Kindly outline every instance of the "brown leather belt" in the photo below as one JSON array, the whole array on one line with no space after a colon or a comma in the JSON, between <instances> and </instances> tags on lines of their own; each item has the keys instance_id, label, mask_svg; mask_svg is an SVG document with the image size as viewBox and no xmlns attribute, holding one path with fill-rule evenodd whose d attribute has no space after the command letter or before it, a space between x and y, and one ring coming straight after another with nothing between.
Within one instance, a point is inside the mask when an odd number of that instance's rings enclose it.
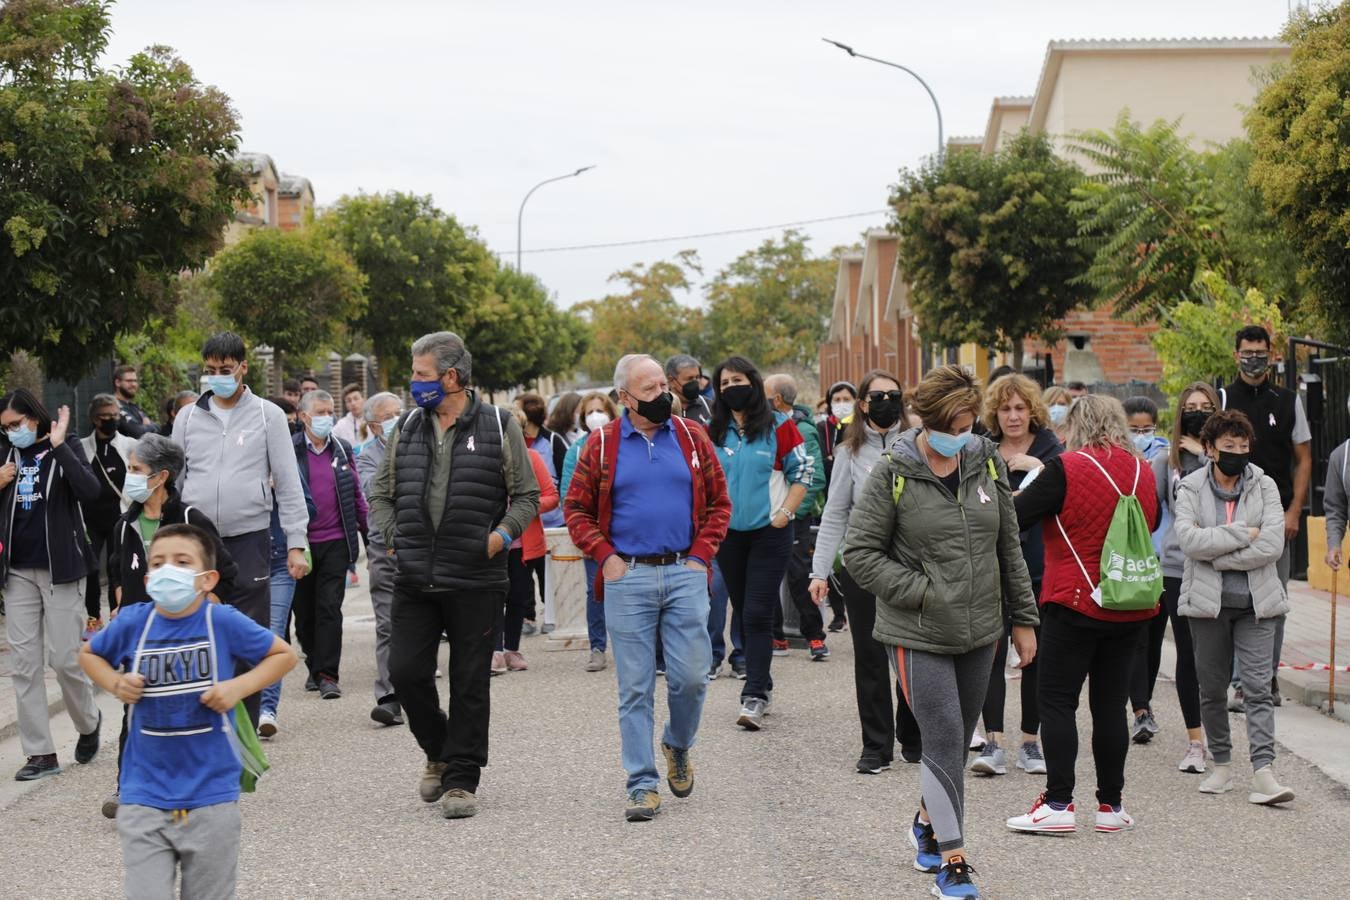
<instances>
[{"instance_id":1,"label":"brown leather belt","mask_svg":"<svg viewBox=\"0 0 1350 900\"><path fill-rule=\"evenodd\" d=\"M688 550L683 552L651 556L626 556L620 553L620 558L629 565L658 566L676 565L688 556Z\"/></svg>"}]
</instances>

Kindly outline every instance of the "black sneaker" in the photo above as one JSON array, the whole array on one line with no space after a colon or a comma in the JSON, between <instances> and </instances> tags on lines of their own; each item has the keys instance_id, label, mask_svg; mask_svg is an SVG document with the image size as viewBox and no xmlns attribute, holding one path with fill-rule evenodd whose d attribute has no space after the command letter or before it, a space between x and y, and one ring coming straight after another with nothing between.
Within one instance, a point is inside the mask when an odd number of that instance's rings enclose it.
<instances>
[{"instance_id":1,"label":"black sneaker","mask_svg":"<svg viewBox=\"0 0 1350 900\"><path fill-rule=\"evenodd\" d=\"M395 726L405 724L399 705L395 702L386 700L373 708L370 714L372 720L384 726Z\"/></svg>"},{"instance_id":2,"label":"black sneaker","mask_svg":"<svg viewBox=\"0 0 1350 900\"><path fill-rule=\"evenodd\" d=\"M337 681L326 677L319 678L319 691L321 699L326 700L337 699L342 696L342 691Z\"/></svg>"},{"instance_id":3,"label":"black sneaker","mask_svg":"<svg viewBox=\"0 0 1350 900\"><path fill-rule=\"evenodd\" d=\"M859 759L856 765L856 769L859 774L863 774L874 775L890 768L890 763L882 759L879 754L872 753L868 752L863 754Z\"/></svg>"},{"instance_id":4,"label":"black sneaker","mask_svg":"<svg viewBox=\"0 0 1350 900\"><path fill-rule=\"evenodd\" d=\"M846 617L842 614L836 614L829 623L828 630L831 632L841 632L847 625Z\"/></svg>"},{"instance_id":5,"label":"black sneaker","mask_svg":"<svg viewBox=\"0 0 1350 900\"><path fill-rule=\"evenodd\" d=\"M28 757L25 765L19 769L15 776L15 781L33 781L51 775L59 774L62 770L57 760L55 753Z\"/></svg>"},{"instance_id":6,"label":"black sneaker","mask_svg":"<svg viewBox=\"0 0 1350 900\"><path fill-rule=\"evenodd\" d=\"M102 716L100 711L98 715L98 721L95 728L91 733L80 735L75 746L74 755L76 762L80 764L87 764L93 760L99 750L101 723Z\"/></svg>"},{"instance_id":7,"label":"black sneaker","mask_svg":"<svg viewBox=\"0 0 1350 900\"><path fill-rule=\"evenodd\" d=\"M747 676L747 670L744 663L732 663L731 665L733 677L739 680L746 680Z\"/></svg>"},{"instance_id":8,"label":"black sneaker","mask_svg":"<svg viewBox=\"0 0 1350 900\"><path fill-rule=\"evenodd\" d=\"M304 686L305 692L317 692L319 689L319 685L314 675L311 673L307 678Z\"/></svg>"},{"instance_id":9,"label":"black sneaker","mask_svg":"<svg viewBox=\"0 0 1350 900\"><path fill-rule=\"evenodd\" d=\"M904 762L910 764L920 764L922 757L922 752L921 747L910 747L902 744L901 749L901 756Z\"/></svg>"}]
</instances>

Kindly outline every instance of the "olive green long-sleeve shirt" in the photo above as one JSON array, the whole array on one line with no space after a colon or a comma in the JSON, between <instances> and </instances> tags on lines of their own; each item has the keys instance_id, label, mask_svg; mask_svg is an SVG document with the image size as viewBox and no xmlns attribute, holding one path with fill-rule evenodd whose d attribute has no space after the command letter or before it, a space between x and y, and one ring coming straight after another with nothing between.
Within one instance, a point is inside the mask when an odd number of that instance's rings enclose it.
<instances>
[{"instance_id":1,"label":"olive green long-sleeve shirt","mask_svg":"<svg viewBox=\"0 0 1350 900\"><path fill-rule=\"evenodd\" d=\"M502 447L502 471L510 504L501 524L514 538L519 538L538 513L540 489L531 464L521 428L514 418L509 418L505 424ZM449 427L442 427L438 416L431 412L425 416L433 427L432 464L428 493L428 513L433 531L438 529L445 510L458 420L452 421ZM396 450L401 434L397 428L391 436L368 498L371 516L387 547L396 548L395 523Z\"/></svg>"}]
</instances>

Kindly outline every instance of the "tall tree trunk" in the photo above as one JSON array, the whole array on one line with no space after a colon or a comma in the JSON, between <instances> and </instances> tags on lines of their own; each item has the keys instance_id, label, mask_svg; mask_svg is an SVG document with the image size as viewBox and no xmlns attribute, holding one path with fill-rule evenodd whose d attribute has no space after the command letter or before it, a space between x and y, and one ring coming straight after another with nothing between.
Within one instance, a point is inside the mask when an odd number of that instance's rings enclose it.
<instances>
[{"instance_id":1,"label":"tall tree trunk","mask_svg":"<svg viewBox=\"0 0 1350 900\"><path fill-rule=\"evenodd\" d=\"M1021 337L1013 341L1012 352L1012 368L1019 373L1023 371L1024 355L1024 341Z\"/></svg>"}]
</instances>

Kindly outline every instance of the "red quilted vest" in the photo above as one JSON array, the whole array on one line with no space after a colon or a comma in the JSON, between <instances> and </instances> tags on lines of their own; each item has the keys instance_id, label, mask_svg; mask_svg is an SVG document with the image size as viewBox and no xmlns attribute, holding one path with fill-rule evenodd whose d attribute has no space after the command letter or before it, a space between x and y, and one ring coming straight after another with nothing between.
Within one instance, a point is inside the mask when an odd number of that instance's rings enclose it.
<instances>
[{"instance_id":1,"label":"red quilted vest","mask_svg":"<svg viewBox=\"0 0 1350 900\"><path fill-rule=\"evenodd\" d=\"M1059 518L1091 580L1089 585L1053 517L1047 518L1041 523L1045 548L1045 565L1040 603L1059 603L1092 618L1106 621L1129 622L1149 619L1157 614L1157 609L1126 612L1102 609L1090 596L1099 579L1101 550L1120 495L1092 462L1075 452L1066 452L1059 457L1065 469L1066 493ZM1136 457L1121 448L1109 451L1094 448L1083 448L1108 472L1121 492L1130 493L1132 484L1151 531L1157 526L1157 502L1155 482L1149 464L1139 461L1139 482L1135 485Z\"/></svg>"}]
</instances>

